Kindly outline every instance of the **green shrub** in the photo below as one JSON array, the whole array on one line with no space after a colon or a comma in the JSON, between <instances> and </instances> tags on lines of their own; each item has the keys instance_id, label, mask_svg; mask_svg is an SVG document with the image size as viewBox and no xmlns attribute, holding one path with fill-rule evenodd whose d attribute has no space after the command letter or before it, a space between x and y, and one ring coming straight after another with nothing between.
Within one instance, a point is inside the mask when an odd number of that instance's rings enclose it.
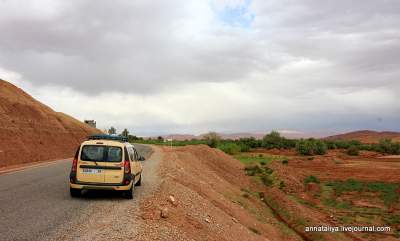
<instances>
[{"instance_id":1,"label":"green shrub","mask_svg":"<svg viewBox=\"0 0 400 241\"><path fill-rule=\"evenodd\" d=\"M242 144L248 146L250 148L254 148L261 147L262 145L262 141L260 140L255 139L254 137L249 137L251 138L241 138L235 142L239 143L237 144Z\"/></svg>"},{"instance_id":2,"label":"green shrub","mask_svg":"<svg viewBox=\"0 0 400 241\"><path fill-rule=\"evenodd\" d=\"M279 132L273 131L271 133L264 136L262 142L262 146L268 149L276 148L280 149L282 146L282 137L281 137Z\"/></svg>"},{"instance_id":3,"label":"green shrub","mask_svg":"<svg viewBox=\"0 0 400 241\"><path fill-rule=\"evenodd\" d=\"M223 151L228 154L233 155L241 152L241 147L238 145L234 143L228 142L229 143L225 143L218 145L218 149L222 150Z\"/></svg>"},{"instance_id":4,"label":"green shrub","mask_svg":"<svg viewBox=\"0 0 400 241\"><path fill-rule=\"evenodd\" d=\"M296 141L294 140L288 139L284 137L281 136L279 132L275 131L272 131L271 133L264 136L262 140L261 146L268 149L274 149L272 148L283 149L289 149L295 147Z\"/></svg>"},{"instance_id":5,"label":"green shrub","mask_svg":"<svg viewBox=\"0 0 400 241\"><path fill-rule=\"evenodd\" d=\"M284 165L288 165L288 159L284 159L283 161L282 159L282 164Z\"/></svg>"},{"instance_id":6,"label":"green shrub","mask_svg":"<svg viewBox=\"0 0 400 241\"><path fill-rule=\"evenodd\" d=\"M307 140L299 140L296 145L296 149L299 154L304 155L312 155L313 153L313 143L311 141Z\"/></svg>"},{"instance_id":7,"label":"green shrub","mask_svg":"<svg viewBox=\"0 0 400 241\"><path fill-rule=\"evenodd\" d=\"M359 149L358 147L353 145L354 146L349 147L347 150L347 154L353 156L358 156L359 154Z\"/></svg>"},{"instance_id":8,"label":"green shrub","mask_svg":"<svg viewBox=\"0 0 400 241\"><path fill-rule=\"evenodd\" d=\"M325 154L327 150L327 146L324 142L320 140L316 140L312 138L304 140L305 139L298 140L296 144L296 148L297 152L301 155L323 155Z\"/></svg>"},{"instance_id":9,"label":"green shrub","mask_svg":"<svg viewBox=\"0 0 400 241\"><path fill-rule=\"evenodd\" d=\"M307 177L306 177L304 181L305 184L312 183L320 183L319 179L316 177L312 175L311 175Z\"/></svg>"},{"instance_id":10,"label":"green shrub","mask_svg":"<svg viewBox=\"0 0 400 241\"><path fill-rule=\"evenodd\" d=\"M379 141L378 148L380 152L389 154L393 154L395 155L400 154L400 143L395 143L390 139L383 139Z\"/></svg>"},{"instance_id":11,"label":"green shrub","mask_svg":"<svg viewBox=\"0 0 400 241\"><path fill-rule=\"evenodd\" d=\"M317 155L324 155L326 152L327 148L326 144L322 141L321 140L317 140L315 141L314 142L314 148L313 153Z\"/></svg>"},{"instance_id":12,"label":"green shrub","mask_svg":"<svg viewBox=\"0 0 400 241\"><path fill-rule=\"evenodd\" d=\"M284 181L280 181L279 185L279 189L281 189L281 190L285 188L286 186Z\"/></svg>"},{"instance_id":13,"label":"green shrub","mask_svg":"<svg viewBox=\"0 0 400 241\"><path fill-rule=\"evenodd\" d=\"M265 173L263 173L260 177L260 178L264 185L268 186L272 186L273 184L273 180L270 176L269 174Z\"/></svg>"},{"instance_id":14,"label":"green shrub","mask_svg":"<svg viewBox=\"0 0 400 241\"><path fill-rule=\"evenodd\" d=\"M210 132L206 134L203 137L204 140L206 141L207 145L213 148L216 148L220 142L221 139L219 135L215 132Z\"/></svg>"},{"instance_id":15,"label":"green shrub","mask_svg":"<svg viewBox=\"0 0 400 241\"><path fill-rule=\"evenodd\" d=\"M261 168L259 167L261 166L255 165L248 165L250 166L246 166L245 169L246 175L251 176L256 176L254 175L259 174L263 173L263 169Z\"/></svg>"},{"instance_id":16,"label":"green shrub","mask_svg":"<svg viewBox=\"0 0 400 241\"><path fill-rule=\"evenodd\" d=\"M240 148L240 152L246 152L250 151L250 146L247 145L243 143L240 143L238 144Z\"/></svg>"}]
</instances>

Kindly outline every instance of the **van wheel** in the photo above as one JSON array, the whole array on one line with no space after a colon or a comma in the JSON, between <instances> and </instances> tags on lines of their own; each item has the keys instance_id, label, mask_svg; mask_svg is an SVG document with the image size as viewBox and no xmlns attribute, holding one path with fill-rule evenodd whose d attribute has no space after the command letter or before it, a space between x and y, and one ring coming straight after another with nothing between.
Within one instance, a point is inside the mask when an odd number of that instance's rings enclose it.
<instances>
[{"instance_id":1,"label":"van wheel","mask_svg":"<svg viewBox=\"0 0 400 241\"><path fill-rule=\"evenodd\" d=\"M70 196L73 197L79 197L81 193L81 190L79 189L70 188Z\"/></svg>"},{"instance_id":2,"label":"van wheel","mask_svg":"<svg viewBox=\"0 0 400 241\"><path fill-rule=\"evenodd\" d=\"M139 179L135 185L136 186L141 186L141 179L142 175L141 173Z\"/></svg>"},{"instance_id":3,"label":"van wheel","mask_svg":"<svg viewBox=\"0 0 400 241\"><path fill-rule=\"evenodd\" d=\"M124 194L125 198L129 199L133 199L133 189L134 185L132 183L132 187L128 190L124 191Z\"/></svg>"}]
</instances>

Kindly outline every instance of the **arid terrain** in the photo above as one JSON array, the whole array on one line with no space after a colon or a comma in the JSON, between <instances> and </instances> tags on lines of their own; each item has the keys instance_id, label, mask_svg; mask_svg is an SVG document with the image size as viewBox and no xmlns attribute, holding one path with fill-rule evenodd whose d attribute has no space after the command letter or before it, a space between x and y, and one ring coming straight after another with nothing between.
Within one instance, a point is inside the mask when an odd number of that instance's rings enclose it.
<instances>
[{"instance_id":1,"label":"arid terrain","mask_svg":"<svg viewBox=\"0 0 400 241\"><path fill-rule=\"evenodd\" d=\"M53 111L52 109L34 99L22 90L15 86L3 80L0 80L0 168L7 166L70 157L81 141L91 134L100 132L99 130L92 128L81 122L63 113Z\"/></svg>"},{"instance_id":2,"label":"arid terrain","mask_svg":"<svg viewBox=\"0 0 400 241\"><path fill-rule=\"evenodd\" d=\"M264 196L267 204L278 213L288 226L302 234L303 238L307 240L398 240L400 225L400 207L398 202L400 194L400 156L386 156L372 152L363 151L356 157L347 155L345 151L338 150L328 151L325 155L304 157L298 156L293 152L289 151L269 150L255 150L251 153L239 155L248 157L252 157L256 161L248 166L248 171L267 169L269 181ZM391 232L361 233L354 232L336 233L309 233L304 231L307 226L391 226ZM263 158L268 160L263 162Z\"/></svg>"},{"instance_id":3,"label":"arid terrain","mask_svg":"<svg viewBox=\"0 0 400 241\"><path fill-rule=\"evenodd\" d=\"M148 158L143 164L143 186L136 188L134 200L126 200L116 193L87 191L81 198L71 199L67 189L70 160L58 160L73 156L77 145L89 135L98 131L67 115L53 111L16 87L4 81L0 81L0 169L24 165L24 169L17 172L0 173L1 212L2 216L0 228L2 240L216 240L278 240L333 240L398 240L400 236L400 156L381 152L361 150L355 155L350 155L349 150L336 147L318 155L300 155L293 146L286 148L274 148L258 147L228 155L233 140L225 144L225 148L212 148L204 144L194 145L183 142L181 147L164 146L162 140L156 145L137 145L138 152ZM376 143L386 138L398 141L398 133L386 132L360 131L326 138L330 140L357 140L364 143ZM318 226L340 227L365 226L391 227L391 231L381 232L306 232L307 228ZM60 161L33 167L26 164L49 161L55 159ZM284 140L290 144L294 140Z\"/></svg>"}]
</instances>

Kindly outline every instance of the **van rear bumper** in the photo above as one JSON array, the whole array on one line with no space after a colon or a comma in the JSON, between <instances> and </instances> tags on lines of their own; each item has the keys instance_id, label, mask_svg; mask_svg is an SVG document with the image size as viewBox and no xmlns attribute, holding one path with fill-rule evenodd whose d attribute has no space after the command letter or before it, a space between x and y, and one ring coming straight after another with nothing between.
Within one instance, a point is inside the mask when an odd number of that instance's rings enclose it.
<instances>
[{"instance_id":1,"label":"van rear bumper","mask_svg":"<svg viewBox=\"0 0 400 241\"><path fill-rule=\"evenodd\" d=\"M94 183L76 184L70 183L70 188L76 189L87 190L122 190L120 191L128 190L132 187L133 183L132 180L129 185L111 184Z\"/></svg>"}]
</instances>

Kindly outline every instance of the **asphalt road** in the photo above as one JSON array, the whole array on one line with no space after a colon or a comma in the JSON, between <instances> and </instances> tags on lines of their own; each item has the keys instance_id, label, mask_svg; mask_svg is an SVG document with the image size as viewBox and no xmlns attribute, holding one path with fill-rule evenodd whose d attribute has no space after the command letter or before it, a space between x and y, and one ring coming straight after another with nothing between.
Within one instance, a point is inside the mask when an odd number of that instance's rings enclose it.
<instances>
[{"instance_id":1,"label":"asphalt road","mask_svg":"<svg viewBox=\"0 0 400 241\"><path fill-rule=\"evenodd\" d=\"M68 178L71 164L71 159L54 162L43 166L29 168L19 171L0 175L0 240L4 241L13 240L45 240L47 235L55 230L78 215L80 211L88 207L99 194L103 198L108 198L108 194L112 198L120 198L118 193L112 192L101 193L97 192L91 196L90 193L82 198L71 198L69 194ZM141 146L138 150L143 156L147 156L149 148ZM144 163L144 174L146 170L146 160ZM135 190L136 193L142 190Z\"/></svg>"}]
</instances>

